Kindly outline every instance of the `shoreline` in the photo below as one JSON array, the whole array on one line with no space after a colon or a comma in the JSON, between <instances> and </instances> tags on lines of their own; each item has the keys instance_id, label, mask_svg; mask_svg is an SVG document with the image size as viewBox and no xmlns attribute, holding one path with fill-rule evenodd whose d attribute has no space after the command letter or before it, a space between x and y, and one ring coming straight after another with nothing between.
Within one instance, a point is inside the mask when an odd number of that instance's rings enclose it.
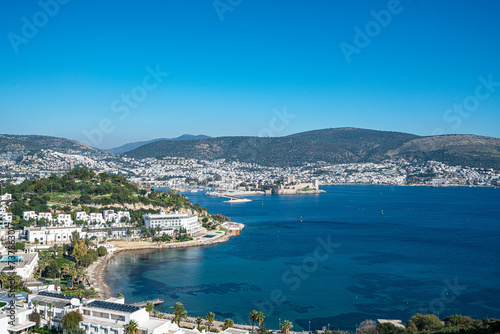
<instances>
[{"instance_id":1,"label":"shoreline","mask_svg":"<svg viewBox=\"0 0 500 334\"><path fill-rule=\"evenodd\" d=\"M133 252L142 251L146 252L156 250L161 250L191 247L199 247L213 245L225 242L229 240L231 236L227 232L223 234L219 234L212 238L207 238L175 243L167 243L163 244L140 240L134 241L111 241L110 243L115 249L113 252L108 254L92 264L85 270L88 276L89 286L92 287L99 292L101 298L106 299L111 297L115 297L105 279L105 272L108 261L112 259L117 254L124 252Z\"/></svg>"}]
</instances>

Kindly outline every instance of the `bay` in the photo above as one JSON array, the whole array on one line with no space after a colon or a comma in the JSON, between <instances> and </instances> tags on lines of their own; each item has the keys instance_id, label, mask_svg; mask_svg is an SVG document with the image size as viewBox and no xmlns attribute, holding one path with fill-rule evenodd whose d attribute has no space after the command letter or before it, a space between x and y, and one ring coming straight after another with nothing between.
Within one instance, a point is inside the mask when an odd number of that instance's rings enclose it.
<instances>
[{"instance_id":1,"label":"bay","mask_svg":"<svg viewBox=\"0 0 500 334\"><path fill-rule=\"evenodd\" d=\"M248 314L253 308L264 312L267 327L277 328L279 319L294 322L294 330L308 329L310 321L312 331L330 325L330 329L352 329L364 319L400 319L406 322L416 313L433 313L442 318L455 313L466 314L476 318L500 317L500 260L499 256L500 232L500 189L490 188L456 187L442 188L359 185L322 186L326 193L317 195L251 196L252 202L231 204L223 203L224 199L206 196L202 193L185 193L191 200L208 208L211 213L221 213L247 226L241 235L219 245L170 250L120 253L111 260L106 269L106 279L113 293L124 293L127 303L157 298L165 299L165 306L156 308L165 311L176 301L183 302L190 316L204 316L210 311L215 313L217 319L231 318L237 323L249 323Z\"/></svg>"}]
</instances>

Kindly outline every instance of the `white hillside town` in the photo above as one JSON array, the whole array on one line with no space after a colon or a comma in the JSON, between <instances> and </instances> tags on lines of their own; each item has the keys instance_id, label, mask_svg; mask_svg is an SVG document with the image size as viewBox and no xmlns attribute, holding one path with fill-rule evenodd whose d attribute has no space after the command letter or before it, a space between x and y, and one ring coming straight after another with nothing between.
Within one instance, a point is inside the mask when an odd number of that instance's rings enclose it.
<instances>
[{"instance_id":1,"label":"white hillside town","mask_svg":"<svg viewBox=\"0 0 500 334\"><path fill-rule=\"evenodd\" d=\"M257 190L263 186L292 177L303 182L317 181L319 185L340 184L418 185L437 186L500 186L500 171L489 168L482 168L463 166L452 166L441 162L433 161L422 162L408 161L402 158L385 160L379 163L361 163L331 164L320 161L311 162L289 167L274 167L237 161L192 159L176 157L134 159L126 156L115 156L110 154L81 152L72 150L61 152L48 149L44 149L35 154L26 153L20 154L14 152L8 155L0 155L0 181L18 184L28 179L47 178L52 174L61 175L76 167L91 169L99 173L119 174L144 187L168 188L179 190L216 190L222 192L244 191L250 189Z\"/></svg>"}]
</instances>

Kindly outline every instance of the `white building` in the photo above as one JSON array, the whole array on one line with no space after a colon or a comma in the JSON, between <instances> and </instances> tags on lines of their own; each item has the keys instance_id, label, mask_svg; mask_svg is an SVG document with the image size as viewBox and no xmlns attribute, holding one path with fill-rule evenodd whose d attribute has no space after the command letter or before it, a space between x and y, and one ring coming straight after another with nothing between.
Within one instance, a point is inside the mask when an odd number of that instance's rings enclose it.
<instances>
[{"instance_id":1,"label":"white building","mask_svg":"<svg viewBox=\"0 0 500 334\"><path fill-rule=\"evenodd\" d=\"M0 334L4 334L25 333L28 329L33 328L37 325L35 322L29 320L29 316L33 311L33 309L28 309L19 307L15 307L15 310L12 310L15 317L11 318L9 311L3 310L0 314Z\"/></svg>"},{"instance_id":2,"label":"white building","mask_svg":"<svg viewBox=\"0 0 500 334\"><path fill-rule=\"evenodd\" d=\"M82 220L80 221L88 222L88 221L90 218L85 211L75 211L75 220Z\"/></svg>"},{"instance_id":3,"label":"white building","mask_svg":"<svg viewBox=\"0 0 500 334\"><path fill-rule=\"evenodd\" d=\"M4 272L9 273L14 272L18 275L25 279L29 278L33 274L38 263L39 256L37 252L33 251L29 252L22 252L20 251L14 254L10 253L8 249L4 245L0 244L0 272Z\"/></svg>"},{"instance_id":4,"label":"white building","mask_svg":"<svg viewBox=\"0 0 500 334\"><path fill-rule=\"evenodd\" d=\"M144 222L147 228L153 227L152 228L160 227L162 229L162 233L166 233L172 235L174 231L184 227L189 235L194 235L201 231L202 227L201 223L198 220L198 216L194 215L185 214L177 213L166 213L162 211L158 214L153 214L143 215Z\"/></svg>"},{"instance_id":5,"label":"white building","mask_svg":"<svg viewBox=\"0 0 500 334\"><path fill-rule=\"evenodd\" d=\"M37 220L38 218L37 213L36 215L35 211L24 211L23 214L23 219L27 221L31 219Z\"/></svg>"},{"instance_id":6,"label":"white building","mask_svg":"<svg viewBox=\"0 0 500 334\"><path fill-rule=\"evenodd\" d=\"M116 213L115 215L114 210L104 210L102 214L103 218L106 222L110 222L115 221L116 217Z\"/></svg>"},{"instance_id":7,"label":"white building","mask_svg":"<svg viewBox=\"0 0 500 334\"><path fill-rule=\"evenodd\" d=\"M121 223L123 217L128 222L130 222L131 219L130 214L128 211L119 211L116 213L117 217L117 222L120 223Z\"/></svg>"},{"instance_id":8,"label":"white building","mask_svg":"<svg viewBox=\"0 0 500 334\"><path fill-rule=\"evenodd\" d=\"M104 223L103 216L101 213L91 213L89 214L90 220L90 222L93 223L101 224Z\"/></svg>"},{"instance_id":9,"label":"white building","mask_svg":"<svg viewBox=\"0 0 500 334\"><path fill-rule=\"evenodd\" d=\"M57 221L58 224L61 225L65 226L69 226L73 225L73 221L70 214L58 214Z\"/></svg>"},{"instance_id":10,"label":"white building","mask_svg":"<svg viewBox=\"0 0 500 334\"><path fill-rule=\"evenodd\" d=\"M1 206L0 209L0 228L7 228L8 224L12 223L12 213L8 211L6 206Z\"/></svg>"},{"instance_id":11,"label":"white building","mask_svg":"<svg viewBox=\"0 0 500 334\"><path fill-rule=\"evenodd\" d=\"M5 194L0 196L0 202L7 202L12 201L12 197L11 194L7 193Z\"/></svg>"},{"instance_id":12,"label":"white building","mask_svg":"<svg viewBox=\"0 0 500 334\"><path fill-rule=\"evenodd\" d=\"M59 227L25 227L24 230L26 238L28 242L33 243L37 240L43 245L56 243L66 243L70 242L70 238L73 232L82 233L82 228L75 226L63 226Z\"/></svg>"},{"instance_id":13,"label":"white building","mask_svg":"<svg viewBox=\"0 0 500 334\"><path fill-rule=\"evenodd\" d=\"M52 222L53 220L52 213L48 212L40 212L38 215L38 219L42 219L42 218L49 222Z\"/></svg>"}]
</instances>

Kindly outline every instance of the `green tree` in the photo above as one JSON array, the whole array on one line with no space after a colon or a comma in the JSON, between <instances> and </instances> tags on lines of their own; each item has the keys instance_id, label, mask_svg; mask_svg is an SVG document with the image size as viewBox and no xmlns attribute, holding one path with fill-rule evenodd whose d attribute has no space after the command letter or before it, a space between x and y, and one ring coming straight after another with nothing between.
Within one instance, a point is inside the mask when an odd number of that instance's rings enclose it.
<instances>
[{"instance_id":1,"label":"green tree","mask_svg":"<svg viewBox=\"0 0 500 334\"><path fill-rule=\"evenodd\" d=\"M200 327L203 321L204 320L200 317L197 317L195 321L197 326L197 329L200 330Z\"/></svg>"},{"instance_id":2,"label":"green tree","mask_svg":"<svg viewBox=\"0 0 500 334\"><path fill-rule=\"evenodd\" d=\"M261 321L259 324L258 334L270 334L270 331L268 331L265 325L264 321Z\"/></svg>"},{"instance_id":3,"label":"green tree","mask_svg":"<svg viewBox=\"0 0 500 334\"><path fill-rule=\"evenodd\" d=\"M289 334L289 331L293 326L292 322L288 320L284 320L281 324L281 329L283 330L284 334Z\"/></svg>"},{"instance_id":4,"label":"green tree","mask_svg":"<svg viewBox=\"0 0 500 334\"><path fill-rule=\"evenodd\" d=\"M83 317L78 311L74 311L65 314L62 319L62 325L63 329L68 330L78 327L80 322L83 321Z\"/></svg>"},{"instance_id":5,"label":"green tree","mask_svg":"<svg viewBox=\"0 0 500 334\"><path fill-rule=\"evenodd\" d=\"M420 331L432 331L442 329L443 325L437 316L436 316L432 314L423 315L419 313L416 314L416 315L412 317L412 321L418 329Z\"/></svg>"},{"instance_id":6,"label":"green tree","mask_svg":"<svg viewBox=\"0 0 500 334\"><path fill-rule=\"evenodd\" d=\"M50 329L52 328L52 324L53 310L55 304L53 302L49 302L47 305L49 309L48 315L49 317L48 328Z\"/></svg>"},{"instance_id":7,"label":"green tree","mask_svg":"<svg viewBox=\"0 0 500 334\"><path fill-rule=\"evenodd\" d=\"M174 322L176 322L179 327L180 325L180 321L183 319L187 319L187 312L182 303L178 302L177 302L173 304L173 306L169 308L174 310Z\"/></svg>"},{"instance_id":8,"label":"green tree","mask_svg":"<svg viewBox=\"0 0 500 334\"><path fill-rule=\"evenodd\" d=\"M86 334L86 333L85 329L78 327L76 327L71 329L65 332L68 334Z\"/></svg>"},{"instance_id":9,"label":"green tree","mask_svg":"<svg viewBox=\"0 0 500 334\"><path fill-rule=\"evenodd\" d=\"M233 320L228 318L224 320L223 330L225 330L229 328L232 328L234 326L234 322Z\"/></svg>"},{"instance_id":10,"label":"green tree","mask_svg":"<svg viewBox=\"0 0 500 334\"><path fill-rule=\"evenodd\" d=\"M41 316L37 311L33 311L28 317L29 321L35 322L36 324L36 328L39 328L40 326Z\"/></svg>"},{"instance_id":11,"label":"green tree","mask_svg":"<svg viewBox=\"0 0 500 334\"><path fill-rule=\"evenodd\" d=\"M125 333L128 334L137 334L138 332L138 323L134 320L130 320L130 322L126 325L125 326Z\"/></svg>"},{"instance_id":12,"label":"green tree","mask_svg":"<svg viewBox=\"0 0 500 334\"><path fill-rule=\"evenodd\" d=\"M154 304L150 302L147 302L146 307L146 311L150 313L154 311Z\"/></svg>"},{"instance_id":13,"label":"green tree","mask_svg":"<svg viewBox=\"0 0 500 334\"><path fill-rule=\"evenodd\" d=\"M104 256L108 254L108 251L106 247L102 246L100 246L97 250L98 254L100 257Z\"/></svg>"},{"instance_id":14,"label":"green tree","mask_svg":"<svg viewBox=\"0 0 500 334\"><path fill-rule=\"evenodd\" d=\"M252 333L254 330L254 324L257 320L257 316L259 312L255 310L253 310L249 313L249 317L252 322Z\"/></svg>"},{"instance_id":15,"label":"green tree","mask_svg":"<svg viewBox=\"0 0 500 334\"><path fill-rule=\"evenodd\" d=\"M377 330L379 334L405 334L406 331L403 328L397 327L390 323L385 323L381 324L378 324L377 326Z\"/></svg>"},{"instance_id":16,"label":"green tree","mask_svg":"<svg viewBox=\"0 0 500 334\"><path fill-rule=\"evenodd\" d=\"M261 323L264 321L265 317L263 313L263 312L258 311L260 312L257 312L256 316L255 318L258 323L258 324L260 328Z\"/></svg>"},{"instance_id":17,"label":"green tree","mask_svg":"<svg viewBox=\"0 0 500 334\"><path fill-rule=\"evenodd\" d=\"M215 318L215 314L211 312L208 312L206 316L207 323L207 327L208 331L210 331L212 323L214 322Z\"/></svg>"},{"instance_id":18,"label":"green tree","mask_svg":"<svg viewBox=\"0 0 500 334\"><path fill-rule=\"evenodd\" d=\"M457 314L444 318L445 325L448 327L459 326L465 326L473 322L472 318L468 316L464 316Z\"/></svg>"}]
</instances>

